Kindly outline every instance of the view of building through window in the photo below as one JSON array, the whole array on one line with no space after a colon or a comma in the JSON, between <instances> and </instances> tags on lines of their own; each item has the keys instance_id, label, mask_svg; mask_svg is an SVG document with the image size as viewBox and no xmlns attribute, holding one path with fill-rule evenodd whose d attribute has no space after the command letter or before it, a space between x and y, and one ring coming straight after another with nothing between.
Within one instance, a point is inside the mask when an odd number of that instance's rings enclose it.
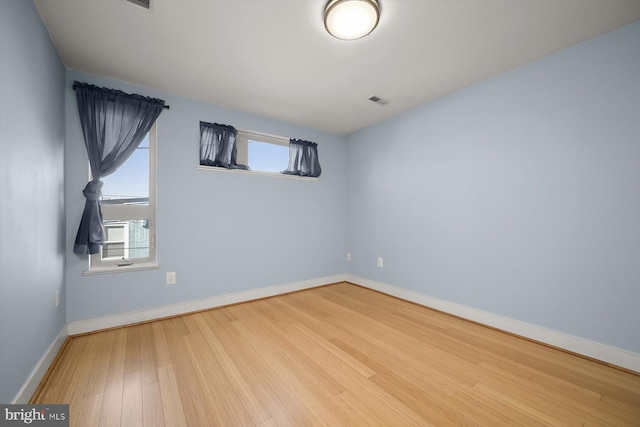
<instances>
[{"instance_id":1,"label":"view of building through window","mask_svg":"<svg viewBox=\"0 0 640 427\"><path fill-rule=\"evenodd\" d=\"M105 236L105 240L99 260L91 260L99 265L103 262L120 262L126 260L146 259L152 255L150 249L150 219L143 214L141 219L137 209L149 209L150 199L150 154L149 135L147 135L135 151L120 168L110 175L102 178L103 183L101 203L102 207Z\"/></svg>"},{"instance_id":2,"label":"view of building through window","mask_svg":"<svg viewBox=\"0 0 640 427\"><path fill-rule=\"evenodd\" d=\"M149 220L131 220L127 221L115 220L104 220L105 238L105 242L102 249L102 259L130 259L145 258L149 257Z\"/></svg>"}]
</instances>

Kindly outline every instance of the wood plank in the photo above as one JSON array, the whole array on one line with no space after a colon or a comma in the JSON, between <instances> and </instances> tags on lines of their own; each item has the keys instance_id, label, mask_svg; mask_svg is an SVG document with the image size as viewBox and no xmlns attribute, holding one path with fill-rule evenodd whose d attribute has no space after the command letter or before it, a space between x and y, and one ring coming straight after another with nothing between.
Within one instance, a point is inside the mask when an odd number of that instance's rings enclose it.
<instances>
[{"instance_id":1,"label":"wood plank","mask_svg":"<svg viewBox=\"0 0 640 427\"><path fill-rule=\"evenodd\" d=\"M175 372L172 365L171 364L159 367L160 390L163 404L164 422L166 426L179 427L187 426L186 415L184 411Z\"/></svg>"},{"instance_id":2,"label":"wood plank","mask_svg":"<svg viewBox=\"0 0 640 427\"><path fill-rule=\"evenodd\" d=\"M159 381L157 382L144 384L142 390L142 403L143 425L145 427L164 427L165 425L163 409L162 395Z\"/></svg>"},{"instance_id":3,"label":"wood plank","mask_svg":"<svg viewBox=\"0 0 640 427\"><path fill-rule=\"evenodd\" d=\"M107 380L105 386L104 396L99 419L98 425L107 427L120 425L122 414L122 403L124 383L124 374L125 362L127 329L123 328L105 332L114 335L113 339L113 343L108 362L107 375ZM93 334L87 337L92 337Z\"/></svg>"},{"instance_id":4,"label":"wood plank","mask_svg":"<svg viewBox=\"0 0 640 427\"><path fill-rule=\"evenodd\" d=\"M209 395L217 396L216 403L217 408L213 417L220 418L220 423L241 422L246 425L262 422L270 417L269 413L257 402L250 385L245 380L237 366L238 360L229 354L229 349L223 342L231 342L233 346L243 344L236 339L229 338L223 330L217 330L215 334L206 319L208 315L204 314L196 318L196 324L200 332L189 341L189 348L192 352L192 359L202 373L212 380L203 384ZM201 363L201 355L203 351L212 355L208 363ZM228 323L229 319L225 317L224 323Z\"/></svg>"},{"instance_id":5,"label":"wood plank","mask_svg":"<svg viewBox=\"0 0 640 427\"><path fill-rule=\"evenodd\" d=\"M188 334L182 318L174 318L163 321L165 334L170 351L172 363L172 371L178 373L174 377L179 389L179 395L187 425L197 425L202 420L206 420L207 416L201 393L194 363L193 363L186 348L186 342L185 338Z\"/></svg>"}]
</instances>

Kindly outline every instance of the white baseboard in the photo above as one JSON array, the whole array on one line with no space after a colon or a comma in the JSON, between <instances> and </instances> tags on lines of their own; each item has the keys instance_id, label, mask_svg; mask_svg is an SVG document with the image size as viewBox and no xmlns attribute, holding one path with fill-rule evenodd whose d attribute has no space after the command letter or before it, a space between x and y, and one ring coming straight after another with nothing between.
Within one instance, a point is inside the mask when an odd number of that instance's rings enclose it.
<instances>
[{"instance_id":1,"label":"white baseboard","mask_svg":"<svg viewBox=\"0 0 640 427\"><path fill-rule=\"evenodd\" d=\"M153 320L233 304L254 300L325 285L333 283L345 281L346 275L336 275L314 279L229 294L211 297L148 309L113 315L71 322L67 324L69 335L75 335Z\"/></svg>"},{"instance_id":2,"label":"white baseboard","mask_svg":"<svg viewBox=\"0 0 640 427\"><path fill-rule=\"evenodd\" d=\"M540 342L637 372L640 372L640 354L631 352L560 332L463 305L431 297L417 292L399 288L394 286L348 274L345 280L358 285L444 312L451 314L508 332Z\"/></svg>"},{"instance_id":3,"label":"white baseboard","mask_svg":"<svg viewBox=\"0 0 640 427\"><path fill-rule=\"evenodd\" d=\"M27 404L35 392L38 386L57 355L60 349L64 343L68 335L67 326L65 323L61 331L48 348L38 362L25 382L12 401L13 404Z\"/></svg>"}]
</instances>

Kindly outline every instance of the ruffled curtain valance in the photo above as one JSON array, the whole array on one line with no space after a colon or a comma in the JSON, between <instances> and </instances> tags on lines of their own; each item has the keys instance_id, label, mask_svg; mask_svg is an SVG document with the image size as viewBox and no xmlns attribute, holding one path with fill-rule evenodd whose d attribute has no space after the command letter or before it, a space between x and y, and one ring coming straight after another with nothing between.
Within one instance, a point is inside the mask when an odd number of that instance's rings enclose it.
<instances>
[{"instance_id":1,"label":"ruffled curtain valance","mask_svg":"<svg viewBox=\"0 0 640 427\"><path fill-rule=\"evenodd\" d=\"M286 174L311 177L319 177L321 173L321 169L318 158L317 143L298 139L290 139L289 152L289 164L286 170L281 173Z\"/></svg>"},{"instance_id":2,"label":"ruffled curtain valance","mask_svg":"<svg viewBox=\"0 0 640 427\"><path fill-rule=\"evenodd\" d=\"M200 121L200 165L209 166L221 167L229 169L243 169L247 171L248 167L237 163L237 130L232 126L221 124Z\"/></svg>"}]
</instances>

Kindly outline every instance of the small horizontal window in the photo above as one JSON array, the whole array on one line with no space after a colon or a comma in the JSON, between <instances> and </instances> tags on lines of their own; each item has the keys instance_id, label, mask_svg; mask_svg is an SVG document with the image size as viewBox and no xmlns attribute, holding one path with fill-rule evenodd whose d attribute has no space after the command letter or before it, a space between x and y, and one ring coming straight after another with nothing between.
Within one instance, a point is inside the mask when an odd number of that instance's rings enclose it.
<instances>
[{"instance_id":1,"label":"small horizontal window","mask_svg":"<svg viewBox=\"0 0 640 427\"><path fill-rule=\"evenodd\" d=\"M287 138L247 131L239 130L236 142L238 153L238 163L245 164L253 171L276 173L280 173L287 168L289 160L289 139Z\"/></svg>"},{"instance_id":2,"label":"small horizontal window","mask_svg":"<svg viewBox=\"0 0 640 427\"><path fill-rule=\"evenodd\" d=\"M314 180L317 181L321 173L317 152L317 144L312 142L259 133L251 131L240 130L228 125L200 121L200 164L195 168L203 170L219 170L229 172Z\"/></svg>"}]
</instances>

